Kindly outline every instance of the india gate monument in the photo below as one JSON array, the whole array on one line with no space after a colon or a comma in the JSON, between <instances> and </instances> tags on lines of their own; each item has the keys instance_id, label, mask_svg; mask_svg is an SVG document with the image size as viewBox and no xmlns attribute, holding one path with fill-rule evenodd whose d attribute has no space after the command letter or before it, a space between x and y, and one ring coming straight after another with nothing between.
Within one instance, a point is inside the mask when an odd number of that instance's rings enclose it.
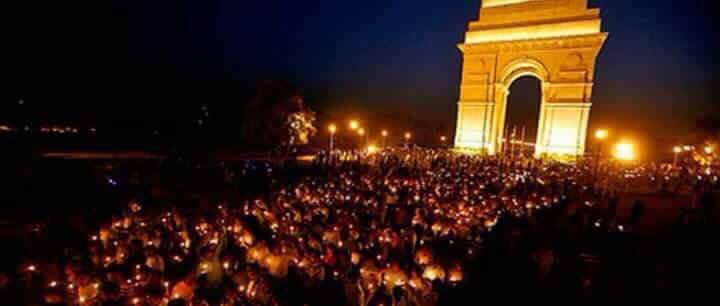
<instances>
[{"instance_id":1,"label":"india gate monument","mask_svg":"<svg viewBox=\"0 0 720 306\"><path fill-rule=\"evenodd\" d=\"M478 149L494 155L501 150L503 136L505 132L507 101L511 84L520 77L531 76L540 80L542 93L535 155L564 155L575 156L584 154L590 113L594 74L596 59L608 35L601 30L600 9L588 8L587 0L483 0L478 20L470 22L464 41L459 46L464 58L458 110L458 118L455 143L457 148Z\"/></svg>"}]
</instances>

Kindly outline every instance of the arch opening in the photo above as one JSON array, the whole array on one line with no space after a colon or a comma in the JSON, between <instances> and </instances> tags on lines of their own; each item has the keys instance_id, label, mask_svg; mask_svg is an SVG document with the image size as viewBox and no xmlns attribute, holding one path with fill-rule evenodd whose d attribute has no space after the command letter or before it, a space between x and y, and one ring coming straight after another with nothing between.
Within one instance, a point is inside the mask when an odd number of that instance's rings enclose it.
<instances>
[{"instance_id":1,"label":"arch opening","mask_svg":"<svg viewBox=\"0 0 720 306\"><path fill-rule=\"evenodd\" d=\"M508 95L506 101L506 113L504 129L502 150L504 154L531 156L536 153L536 147L542 102L542 82L536 75L523 75L512 80L508 88Z\"/></svg>"}]
</instances>

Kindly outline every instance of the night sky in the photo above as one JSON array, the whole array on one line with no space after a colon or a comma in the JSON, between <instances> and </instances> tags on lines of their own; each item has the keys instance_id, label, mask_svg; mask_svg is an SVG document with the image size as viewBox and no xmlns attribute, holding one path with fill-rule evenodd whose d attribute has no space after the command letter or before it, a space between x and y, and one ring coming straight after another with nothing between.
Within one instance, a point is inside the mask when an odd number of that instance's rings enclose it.
<instances>
[{"instance_id":1,"label":"night sky","mask_svg":"<svg viewBox=\"0 0 720 306\"><path fill-rule=\"evenodd\" d=\"M371 114L392 111L402 111L426 120L454 126L461 62L456 44L462 41L467 23L477 17L480 0L377 0L355 1L321 0L292 1L270 0L107 0L103 1L28 1L4 11L3 49L10 53L2 56L1 72L6 82L0 89L2 104L12 104L22 97L36 117L57 120L104 120L170 118L204 103L234 103L231 92L263 79L286 80L302 88L308 102L323 112L339 112L346 108ZM598 60L591 125L631 131L660 131L667 137L687 132L698 117L720 112L714 97L713 53L717 50L707 1L635 0L591 0L591 6L601 7L605 30L611 34ZM522 97L537 97L532 82L515 86ZM532 103L516 107L520 112L531 111Z\"/></svg>"}]
</instances>

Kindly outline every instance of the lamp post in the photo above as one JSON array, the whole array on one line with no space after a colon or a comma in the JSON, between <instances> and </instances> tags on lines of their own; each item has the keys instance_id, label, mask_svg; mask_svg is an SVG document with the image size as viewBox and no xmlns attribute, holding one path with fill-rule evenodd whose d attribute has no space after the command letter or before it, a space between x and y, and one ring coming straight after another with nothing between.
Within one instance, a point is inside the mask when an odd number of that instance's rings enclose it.
<instances>
[{"instance_id":1,"label":"lamp post","mask_svg":"<svg viewBox=\"0 0 720 306\"><path fill-rule=\"evenodd\" d=\"M355 119L351 119L348 123L348 128L349 126L350 131L359 133L360 125L359 121ZM350 143L354 143L354 140L353 142Z\"/></svg>"},{"instance_id":2,"label":"lamp post","mask_svg":"<svg viewBox=\"0 0 720 306\"><path fill-rule=\"evenodd\" d=\"M382 140L382 145L384 149L386 146L386 140L389 134L390 133L386 130L382 130L381 132Z\"/></svg>"},{"instance_id":3,"label":"lamp post","mask_svg":"<svg viewBox=\"0 0 720 306\"><path fill-rule=\"evenodd\" d=\"M707 163L709 167L712 167L714 160L714 155L713 157L714 150L713 146L709 145L708 145L706 146L705 146L704 150L707 155Z\"/></svg>"},{"instance_id":4,"label":"lamp post","mask_svg":"<svg viewBox=\"0 0 720 306\"><path fill-rule=\"evenodd\" d=\"M440 137L440 141L441 141L443 147L447 147L446 143L447 141L447 137L443 135L443 136Z\"/></svg>"},{"instance_id":5,"label":"lamp post","mask_svg":"<svg viewBox=\"0 0 720 306\"><path fill-rule=\"evenodd\" d=\"M674 155L673 164L673 168L675 168L677 167L679 154L683 152L683 148L680 146L675 146L673 149Z\"/></svg>"},{"instance_id":6,"label":"lamp post","mask_svg":"<svg viewBox=\"0 0 720 306\"><path fill-rule=\"evenodd\" d=\"M410 132L406 132L404 135L404 137L406 144L407 145L409 146L411 138L412 138L412 134Z\"/></svg>"},{"instance_id":7,"label":"lamp post","mask_svg":"<svg viewBox=\"0 0 720 306\"><path fill-rule=\"evenodd\" d=\"M608 130L604 129L600 129L595 132L595 138L597 142L597 154L595 162L595 180L597 181L599 174L600 163L602 158L603 148L603 142L608 138L609 134Z\"/></svg>"},{"instance_id":8,"label":"lamp post","mask_svg":"<svg viewBox=\"0 0 720 306\"><path fill-rule=\"evenodd\" d=\"M329 151L331 155L334 150L334 140L335 134L337 131L337 126L334 124L330 124L328 127L328 131L330 136L329 139Z\"/></svg>"},{"instance_id":9,"label":"lamp post","mask_svg":"<svg viewBox=\"0 0 720 306\"><path fill-rule=\"evenodd\" d=\"M365 148L367 145L367 141L366 132L364 128L358 128L357 131L358 135L365 139Z\"/></svg>"}]
</instances>

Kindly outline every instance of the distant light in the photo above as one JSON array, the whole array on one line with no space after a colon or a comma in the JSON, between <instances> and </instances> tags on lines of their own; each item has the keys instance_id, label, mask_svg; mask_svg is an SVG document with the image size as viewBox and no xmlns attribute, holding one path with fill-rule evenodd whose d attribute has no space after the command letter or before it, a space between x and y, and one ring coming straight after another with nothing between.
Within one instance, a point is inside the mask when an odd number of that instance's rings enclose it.
<instances>
[{"instance_id":1,"label":"distant light","mask_svg":"<svg viewBox=\"0 0 720 306\"><path fill-rule=\"evenodd\" d=\"M692 151L693 148L691 147L693 146L687 145L686 144L683 148L683 150L687 152Z\"/></svg>"},{"instance_id":2,"label":"distant light","mask_svg":"<svg viewBox=\"0 0 720 306\"><path fill-rule=\"evenodd\" d=\"M349 128L354 131L355 129L356 131L359 127L359 122L356 120L351 120L349 123Z\"/></svg>"},{"instance_id":3,"label":"distant light","mask_svg":"<svg viewBox=\"0 0 720 306\"><path fill-rule=\"evenodd\" d=\"M410 132L406 132L404 135L404 137L406 140L410 140L412 138L412 134Z\"/></svg>"},{"instance_id":4,"label":"distant light","mask_svg":"<svg viewBox=\"0 0 720 306\"><path fill-rule=\"evenodd\" d=\"M605 129L598 129L595 134L595 138L599 140L603 140L607 139L609 135L609 131Z\"/></svg>"},{"instance_id":5,"label":"distant light","mask_svg":"<svg viewBox=\"0 0 720 306\"><path fill-rule=\"evenodd\" d=\"M330 134L335 134L337 131L337 126L335 124L331 124L328 126L328 130Z\"/></svg>"},{"instance_id":6,"label":"distant light","mask_svg":"<svg viewBox=\"0 0 720 306\"><path fill-rule=\"evenodd\" d=\"M616 145L614 154L615 158L619 159L620 160L631 161L635 159L636 158L635 153L635 148L634 144L627 142L621 142Z\"/></svg>"},{"instance_id":7,"label":"distant light","mask_svg":"<svg viewBox=\"0 0 720 306\"><path fill-rule=\"evenodd\" d=\"M683 150L684 149L680 146L676 146L673 148L673 152L676 153L681 153Z\"/></svg>"},{"instance_id":8,"label":"distant light","mask_svg":"<svg viewBox=\"0 0 720 306\"><path fill-rule=\"evenodd\" d=\"M381 135L384 137L388 137L389 133L387 130L382 130Z\"/></svg>"},{"instance_id":9,"label":"distant light","mask_svg":"<svg viewBox=\"0 0 720 306\"><path fill-rule=\"evenodd\" d=\"M708 154L712 154L714 152L714 148L711 146L706 146L704 149L705 153Z\"/></svg>"},{"instance_id":10,"label":"distant light","mask_svg":"<svg viewBox=\"0 0 720 306\"><path fill-rule=\"evenodd\" d=\"M18 102L19 105L24 105L25 103L26 102L22 99L19 99Z\"/></svg>"},{"instance_id":11,"label":"distant light","mask_svg":"<svg viewBox=\"0 0 720 306\"><path fill-rule=\"evenodd\" d=\"M370 144L372 145L368 145L366 149L368 154L373 154L377 152L378 152L378 147L376 145Z\"/></svg>"},{"instance_id":12,"label":"distant light","mask_svg":"<svg viewBox=\"0 0 720 306\"><path fill-rule=\"evenodd\" d=\"M364 136L366 132L364 128L359 128L358 130L357 128L358 135L363 136Z\"/></svg>"},{"instance_id":13,"label":"distant light","mask_svg":"<svg viewBox=\"0 0 720 306\"><path fill-rule=\"evenodd\" d=\"M441 136L440 138L441 142L446 142L447 141L447 137L445 136Z\"/></svg>"}]
</instances>

